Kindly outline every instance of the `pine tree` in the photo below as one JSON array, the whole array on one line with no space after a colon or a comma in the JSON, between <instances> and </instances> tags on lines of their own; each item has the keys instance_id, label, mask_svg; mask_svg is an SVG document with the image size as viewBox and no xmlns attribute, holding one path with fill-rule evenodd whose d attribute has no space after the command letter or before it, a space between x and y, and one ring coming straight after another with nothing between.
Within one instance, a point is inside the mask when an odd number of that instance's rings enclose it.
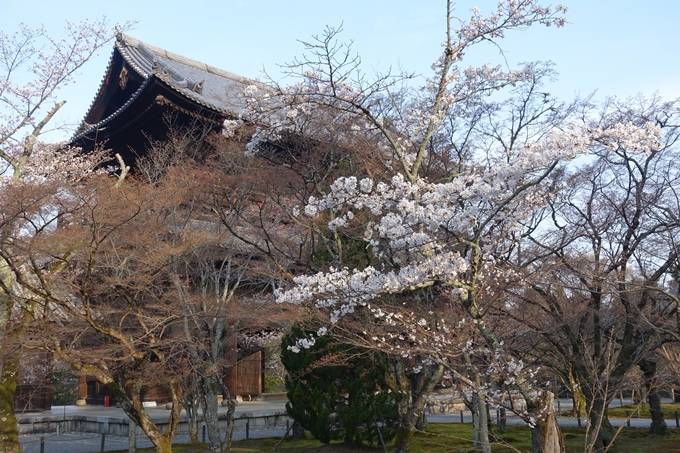
<instances>
[{"instance_id":1,"label":"pine tree","mask_svg":"<svg viewBox=\"0 0 680 453\"><path fill-rule=\"evenodd\" d=\"M330 336L322 336L309 349L295 347L300 339L307 337L308 333L299 328L294 328L292 333L283 338L281 360L288 374L285 381L289 402L286 406L288 413L317 439L325 443L338 439L348 444L377 443L381 437L384 442L391 440L396 434L395 426L397 414L394 396L386 390L383 379L386 368L385 357L353 347L337 343Z\"/></svg>"}]
</instances>

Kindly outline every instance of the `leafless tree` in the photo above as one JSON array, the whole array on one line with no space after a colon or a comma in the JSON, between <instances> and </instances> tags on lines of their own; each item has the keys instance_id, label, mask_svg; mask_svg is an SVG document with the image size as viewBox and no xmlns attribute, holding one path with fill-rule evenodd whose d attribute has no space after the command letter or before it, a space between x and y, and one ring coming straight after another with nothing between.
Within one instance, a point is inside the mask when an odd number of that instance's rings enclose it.
<instances>
[{"instance_id":1,"label":"leafless tree","mask_svg":"<svg viewBox=\"0 0 680 453\"><path fill-rule=\"evenodd\" d=\"M665 102L656 97L649 99L639 97L623 101L611 99L602 106L583 111L583 119L591 130L603 130L617 123L658 128L662 131L656 143L641 147L642 143L610 141L605 137L598 141L593 150L593 157L565 173L562 182L568 188L564 195L537 214L539 228L527 236L522 258L527 279L535 272L531 290L521 289L516 293L519 297L514 315L540 336L544 346L536 349L556 369L561 369L565 376L571 375L584 393L592 426L601 426L588 449L600 451L613 448L613 430L605 416L606 407L620 388L624 376L634 367L641 367L650 383L655 369L651 354L665 343L678 341L676 313L678 301L672 286L672 274L678 263L678 171L673 163L677 158L677 101ZM656 393L650 388L650 403L654 405L652 430L661 433L666 429Z\"/></svg>"}]
</instances>

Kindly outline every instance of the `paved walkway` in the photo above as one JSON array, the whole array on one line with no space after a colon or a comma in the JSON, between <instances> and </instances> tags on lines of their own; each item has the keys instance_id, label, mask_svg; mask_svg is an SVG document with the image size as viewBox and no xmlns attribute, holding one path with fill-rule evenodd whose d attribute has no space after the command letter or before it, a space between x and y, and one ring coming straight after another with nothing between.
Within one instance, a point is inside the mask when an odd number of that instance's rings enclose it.
<instances>
[{"instance_id":1,"label":"paved walkway","mask_svg":"<svg viewBox=\"0 0 680 453\"><path fill-rule=\"evenodd\" d=\"M100 417L108 417L127 418L127 416L121 408L115 407L93 406L53 406L51 411L42 412L40 415L48 415L57 416L62 415L66 416L71 415L78 415ZM236 407L235 414L255 412L284 411L287 400L258 401L244 401L239 403ZM169 410L162 406L146 408L151 417L155 419L160 418L167 418L169 415ZM227 411L227 407L217 406L220 413Z\"/></svg>"},{"instance_id":2,"label":"paved walkway","mask_svg":"<svg viewBox=\"0 0 680 453\"><path fill-rule=\"evenodd\" d=\"M63 433L59 435L53 434L45 434L45 453L87 453L100 451L102 440L101 434L83 434ZM127 418L122 409L114 407L90 406L83 407L71 406L54 406L51 411L41 414L42 416L79 415L98 417L106 417ZM259 414L285 411L285 400L276 400L272 401L255 401L238 403L235 414L250 414L255 417ZM25 453L40 453L41 435L21 436L21 444ZM106 436L104 451L127 450L129 444L127 437ZM284 436L285 428L268 428L263 430L250 429L249 434L251 438L280 437ZM454 414L432 414L427 417L428 423L461 423L461 413ZM164 407L147 408L152 418L167 418L168 410ZM560 427L578 427L578 419L569 417L558 417ZM650 419L631 418L630 423L631 428L649 428ZM140 448L153 446L143 434L139 434L137 444ZM518 417L508 415L507 425L522 425L525 423ZM559 405L563 411L571 408L571 400L560 399ZM621 418L610 418L611 423L616 427L626 424L626 420ZM241 440L246 438L245 430L235 430L234 440ZM189 437L185 435L180 435L175 438L174 443L186 443ZM470 412L463 412L463 423L472 423L472 418ZM676 428L676 420L673 418L665 420L670 428ZM612 407L618 407L620 402L616 400L612 403ZM585 426L587 420L583 419L580 425ZM220 407L220 412L226 411L227 407ZM495 410L491 415L495 423ZM623 401L624 405L631 401ZM558 405L556 400L555 409Z\"/></svg>"},{"instance_id":3,"label":"paved walkway","mask_svg":"<svg viewBox=\"0 0 680 453\"><path fill-rule=\"evenodd\" d=\"M40 453L41 439L44 439L44 453L85 453L101 451L102 439L102 434L74 433L51 433L39 435L27 435L19 437L24 453ZM104 417L117 418L128 418L121 408L115 407L91 406L53 406L51 411L46 411L39 414L31 414L27 416L46 417L55 417L77 415L100 418ZM285 412L286 400L273 400L269 401L245 401L238 403L235 412L235 417L249 415L255 417L267 414ZM127 450L129 445L127 437L107 435L104 440L104 451ZM287 429L282 428L254 429L249 429L249 438L282 437ZM163 406L146 408L152 419L162 419L169 417L169 411ZM152 444L141 431L138 435L137 444L138 448L151 447ZM246 438L246 433L244 429L235 429L233 440L241 440ZM189 435L177 435L172 443L186 443ZM218 411L222 413L227 411L227 407L218 406Z\"/></svg>"}]
</instances>

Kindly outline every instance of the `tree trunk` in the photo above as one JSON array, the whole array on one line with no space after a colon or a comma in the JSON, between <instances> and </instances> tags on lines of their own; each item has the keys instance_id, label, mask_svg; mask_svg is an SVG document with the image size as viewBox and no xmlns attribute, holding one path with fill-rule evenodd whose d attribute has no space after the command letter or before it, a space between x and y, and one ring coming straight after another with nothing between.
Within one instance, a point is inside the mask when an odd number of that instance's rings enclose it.
<instances>
[{"instance_id":1,"label":"tree trunk","mask_svg":"<svg viewBox=\"0 0 680 453\"><path fill-rule=\"evenodd\" d=\"M207 430L210 448L210 453L222 453L222 448L221 435L219 425L218 414L217 395L221 393L222 389L217 376L213 375L202 378L201 394L201 404L203 408L203 415Z\"/></svg>"},{"instance_id":2,"label":"tree trunk","mask_svg":"<svg viewBox=\"0 0 680 453\"><path fill-rule=\"evenodd\" d=\"M668 428L664 418L664 413L661 404L661 400L658 391L655 389L648 394L648 398L651 416L651 420L650 433L658 435L664 435L668 433Z\"/></svg>"},{"instance_id":3,"label":"tree trunk","mask_svg":"<svg viewBox=\"0 0 680 453\"><path fill-rule=\"evenodd\" d=\"M572 368L569 366L568 372L569 384L572 395L573 407L572 412L572 416L577 417L581 416L581 417L585 416L587 412L586 405L586 398L582 388L578 379L574 373Z\"/></svg>"},{"instance_id":4,"label":"tree trunk","mask_svg":"<svg viewBox=\"0 0 680 453\"><path fill-rule=\"evenodd\" d=\"M198 432L198 413L199 403L197 395L197 384L194 379L190 379L182 383L182 395L180 399L182 405L186 412L189 429L189 444L195 444L199 443Z\"/></svg>"},{"instance_id":5,"label":"tree trunk","mask_svg":"<svg viewBox=\"0 0 680 453\"><path fill-rule=\"evenodd\" d=\"M395 395L398 414L398 424L397 433L395 438L394 453L409 453L415 429L415 423L411 423L411 412L409 402L410 398L408 389L400 389Z\"/></svg>"},{"instance_id":6,"label":"tree trunk","mask_svg":"<svg viewBox=\"0 0 680 453\"><path fill-rule=\"evenodd\" d=\"M154 443L157 453L172 453L172 439L166 438L168 437L163 436L155 441Z\"/></svg>"},{"instance_id":7,"label":"tree trunk","mask_svg":"<svg viewBox=\"0 0 680 453\"><path fill-rule=\"evenodd\" d=\"M136 432L136 425L133 420L130 419L128 429L128 453L137 453Z\"/></svg>"},{"instance_id":8,"label":"tree trunk","mask_svg":"<svg viewBox=\"0 0 680 453\"><path fill-rule=\"evenodd\" d=\"M292 439L295 440L303 440L305 437L305 431L301 424L298 422L294 421L292 428Z\"/></svg>"},{"instance_id":9,"label":"tree trunk","mask_svg":"<svg viewBox=\"0 0 680 453\"><path fill-rule=\"evenodd\" d=\"M650 433L658 435L664 435L668 433L668 428L664 418L664 414L661 405L661 401L655 383L657 365L655 361L647 359L641 361L639 365L644 374L644 379L651 416L651 420Z\"/></svg>"},{"instance_id":10,"label":"tree trunk","mask_svg":"<svg viewBox=\"0 0 680 453\"><path fill-rule=\"evenodd\" d=\"M409 378L406 372L402 357L391 359L393 375L386 371L385 382L395 395L398 414L398 425L393 452L398 453L409 453L418 420L422 413L427 398L443 375L444 369L442 365L423 365L422 370L422 384L417 392L412 392Z\"/></svg>"},{"instance_id":11,"label":"tree trunk","mask_svg":"<svg viewBox=\"0 0 680 453\"><path fill-rule=\"evenodd\" d=\"M533 426L531 427L532 439L532 453L564 453L564 446L560 428L554 413L554 396L551 391L541 390L535 394L533 398L527 398L527 411L533 416Z\"/></svg>"},{"instance_id":12,"label":"tree trunk","mask_svg":"<svg viewBox=\"0 0 680 453\"><path fill-rule=\"evenodd\" d=\"M14 399L18 382L18 375L20 356L19 350L11 350L11 342L7 337L11 327L11 319L13 299L3 292L0 296L0 453L21 453L22 451L19 441L17 423L14 404ZM0 278L7 287L12 288L12 275L7 264L4 260L0 260Z\"/></svg>"},{"instance_id":13,"label":"tree trunk","mask_svg":"<svg viewBox=\"0 0 680 453\"><path fill-rule=\"evenodd\" d=\"M153 444L158 453L172 453L172 444L180 418L181 406L177 397L177 393L172 382L168 386L172 399L172 406L167 429L163 432L149 415L144 406L141 397L141 382L130 382L130 388L131 398L128 397L122 385L108 376L101 374L95 376L100 382L104 383L111 393L119 402L121 407L131 420L139 426ZM89 372L93 370L83 369L81 371Z\"/></svg>"},{"instance_id":14,"label":"tree trunk","mask_svg":"<svg viewBox=\"0 0 680 453\"><path fill-rule=\"evenodd\" d=\"M195 444L199 443L198 432L198 420L197 405L184 405L185 410L187 415L187 422L189 426L189 444Z\"/></svg>"},{"instance_id":15,"label":"tree trunk","mask_svg":"<svg viewBox=\"0 0 680 453\"><path fill-rule=\"evenodd\" d=\"M474 393L472 399L471 406L471 410L473 417L473 445L474 451L479 451L485 453L491 453L491 449L489 437L489 424L486 400L485 394Z\"/></svg>"},{"instance_id":16,"label":"tree trunk","mask_svg":"<svg viewBox=\"0 0 680 453\"><path fill-rule=\"evenodd\" d=\"M225 435L225 439L223 444L223 448L222 452L226 453L230 452L232 441L234 429L234 416L236 405L237 404L235 400L231 399L228 391L225 387L225 391L224 395L228 398L227 401L228 408L227 413L227 426Z\"/></svg>"},{"instance_id":17,"label":"tree trunk","mask_svg":"<svg viewBox=\"0 0 680 453\"><path fill-rule=\"evenodd\" d=\"M589 413L590 426L591 432L591 441L586 451L599 452L604 452L605 450L609 453L616 453L618 450L614 442L616 436L615 431L606 414L607 402L597 395L593 400Z\"/></svg>"},{"instance_id":18,"label":"tree trunk","mask_svg":"<svg viewBox=\"0 0 680 453\"><path fill-rule=\"evenodd\" d=\"M22 451L19 441L17 423L14 406L14 397L18 382L18 372L19 354L13 353L0 362L0 369L3 373L0 377L0 452L5 453L21 453Z\"/></svg>"},{"instance_id":19,"label":"tree trunk","mask_svg":"<svg viewBox=\"0 0 680 453\"><path fill-rule=\"evenodd\" d=\"M412 400L413 405L422 391L423 379L423 372L410 375L410 380ZM415 425L416 430L422 431L424 426L422 414L418 418Z\"/></svg>"}]
</instances>

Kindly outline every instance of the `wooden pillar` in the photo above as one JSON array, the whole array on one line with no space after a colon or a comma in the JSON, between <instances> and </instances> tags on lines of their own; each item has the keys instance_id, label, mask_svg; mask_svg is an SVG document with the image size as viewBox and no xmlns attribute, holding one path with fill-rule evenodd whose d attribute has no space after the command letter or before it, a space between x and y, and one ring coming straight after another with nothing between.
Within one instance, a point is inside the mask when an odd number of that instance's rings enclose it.
<instances>
[{"instance_id":1,"label":"wooden pillar","mask_svg":"<svg viewBox=\"0 0 680 453\"><path fill-rule=\"evenodd\" d=\"M88 395L87 392L87 382L86 375L82 374L80 376L79 374L78 391L78 399L86 399Z\"/></svg>"},{"instance_id":2,"label":"wooden pillar","mask_svg":"<svg viewBox=\"0 0 680 453\"><path fill-rule=\"evenodd\" d=\"M260 386L261 394L265 392L265 380L266 358L266 349L262 349L261 352L261 359L260 380Z\"/></svg>"},{"instance_id":3,"label":"wooden pillar","mask_svg":"<svg viewBox=\"0 0 680 453\"><path fill-rule=\"evenodd\" d=\"M231 397L234 398L238 395L238 377L237 354L237 339L235 334L225 340L225 361L227 369L226 375L223 382L229 391Z\"/></svg>"}]
</instances>

